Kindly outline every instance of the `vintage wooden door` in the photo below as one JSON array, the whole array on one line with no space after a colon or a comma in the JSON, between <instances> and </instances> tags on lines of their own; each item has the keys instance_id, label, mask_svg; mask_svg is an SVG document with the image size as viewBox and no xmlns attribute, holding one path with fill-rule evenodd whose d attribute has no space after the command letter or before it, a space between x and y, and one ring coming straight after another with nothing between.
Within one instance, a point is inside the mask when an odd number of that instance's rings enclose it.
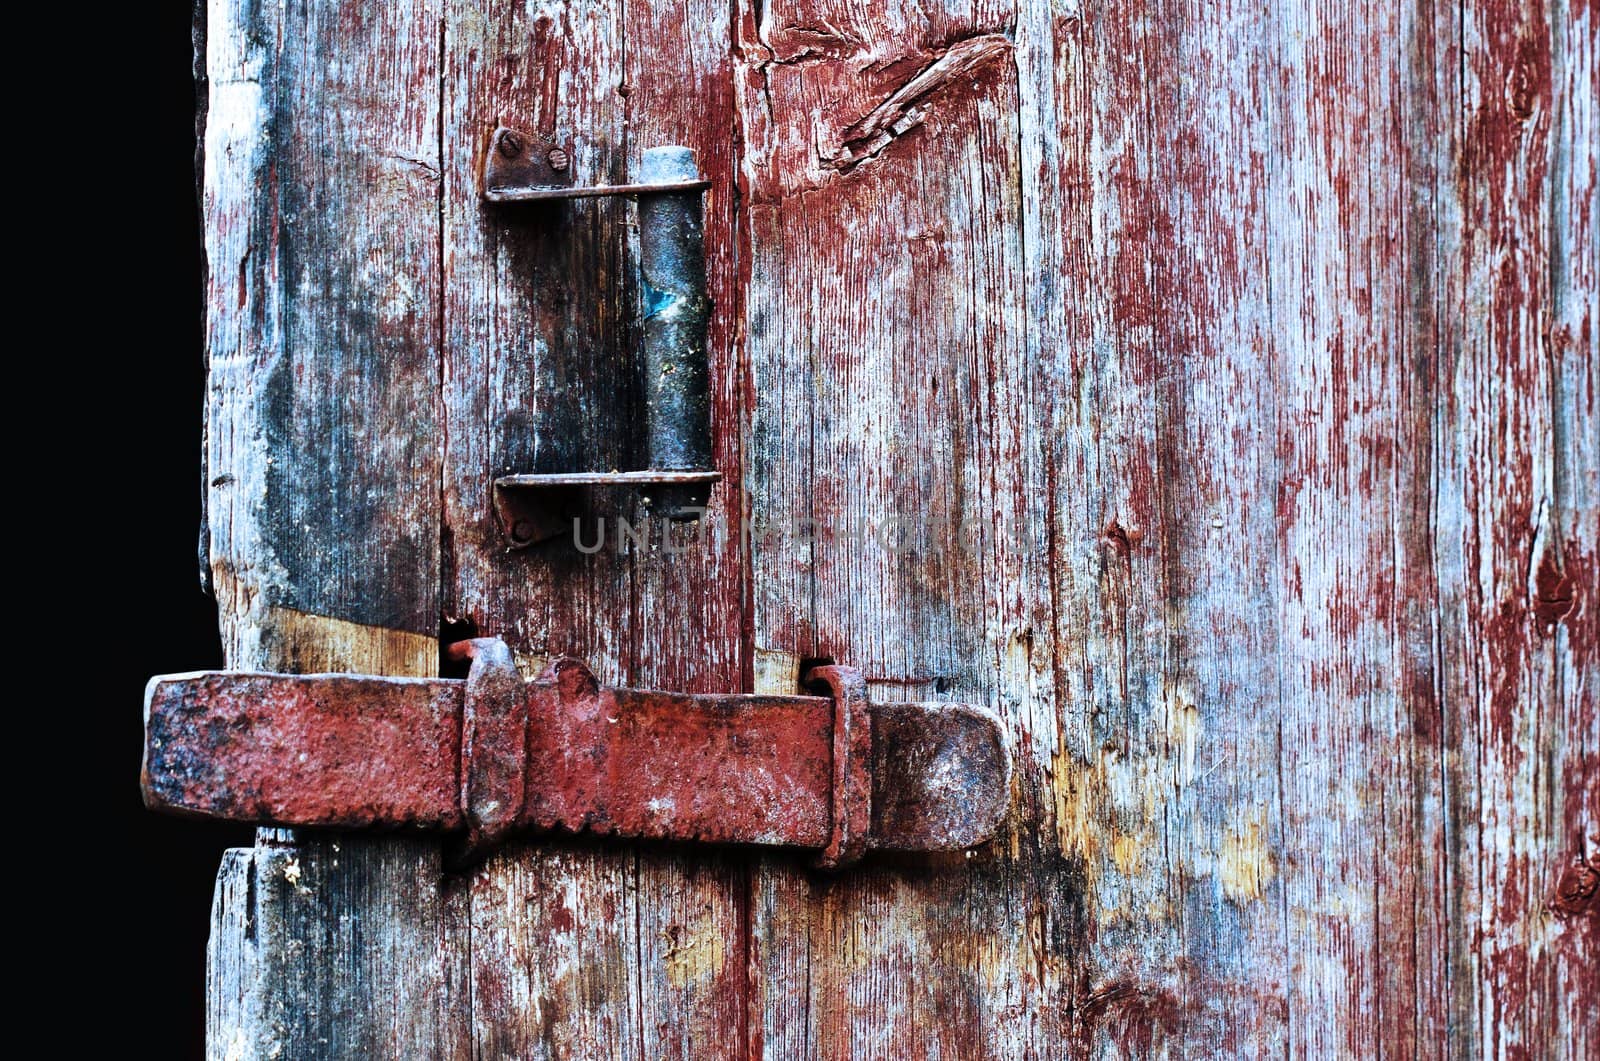
<instances>
[{"instance_id":1,"label":"vintage wooden door","mask_svg":"<svg viewBox=\"0 0 1600 1061\"><path fill-rule=\"evenodd\" d=\"M689 691L792 690L803 660L828 657L864 668L876 696L988 704L1008 722L1016 773L1002 838L967 854L876 859L833 876L780 852L543 838L512 846L466 877L443 872L437 842L381 836L266 833L220 868L211 954L209 1047L216 1058L1600 1056L1600 689L1595 5L1554 1L1233 2L528 0L210 0L204 6L204 204L208 271L207 552L231 667L433 675L443 637L500 634L529 669L558 652L586 658L606 681ZM578 180L622 182L655 144L691 145L705 174L715 461L725 475L700 536L584 552L565 540L511 552L493 519L487 484L504 470L627 467L635 408L635 247L624 200L591 200L526 214L486 210L478 183L491 132L502 120L571 142Z\"/></svg>"}]
</instances>

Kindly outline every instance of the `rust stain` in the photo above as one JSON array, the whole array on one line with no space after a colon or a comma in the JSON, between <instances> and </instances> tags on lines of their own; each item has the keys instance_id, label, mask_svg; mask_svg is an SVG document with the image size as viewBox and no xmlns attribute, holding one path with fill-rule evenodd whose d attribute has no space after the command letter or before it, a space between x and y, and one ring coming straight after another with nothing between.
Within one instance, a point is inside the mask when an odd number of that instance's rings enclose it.
<instances>
[{"instance_id":1,"label":"rust stain","mask_svg":"<svg viewBox=\"0 0 1600 1061\"><path fill-rule=\"evenodd\" d=\"M1115 745L1104 745L1090 764L1079 763L1065 748L1053 757L1055 830L1061 856L1081 866L1087 888L1094 889L1108 871L1127 877L1148 871L1151 857L1161 858L1157 824L1172 791L1176 773L1183 768L1163 754L1126 756ZM1136 907L1132 892L1125 892L1122 904L1102 906L1098 916L1102 926L1117 920L1166 916L1160 911L1148 911L1142 904Z\"/></svg>"},{"instance_id":2,"label":"rust stain","mask_svg":"<svg viewBox=\"0 0 1600 1061\"><path fill-rule=\"evenodd\" d=\"M1108 774L1116 769L1116 749L1103 749L1096 762L1086 766L1079 765L1068 749L1062 748L1053 759L1055 822L1058 846L1064 855L1081 859L1091 875L1098 866L1101 854L1101 839L1104 827L1099 820L1107 807Z\"/></svg>"},{"instance_id":3,"label":"rust stain","mask_svg":"<svg viewBox=\"0 0 1600 1061\"><path fill-rule=\"evenodd\" d=\"M1195 778L1195 756L1201 732L1201 720L1194 683L1184 678L1166 681L1165 711L1168 746L1167 753L1171 762L1171 769L1175 790L1193 785Z\"/></svg>"},{"instance_id":4,"label":"rust stain","mask_svg":"<svg viewBox=\"0 0 1600 1061\"><path fill-rule=\"evenodd\" d=\"M1072 1055L1079 1057L1099 1056L1107 1044L1115 1044L1115 1056L1148 1057L1195 1053L1194 1042L1184 1043L1189 1049L1175 1049L1171 1039L1187 1039L1199 1021L1212 1022L1220 1015L1258 1012L1277 1022L1287 1021L1289 1002L1280 985L1207 975L1192 960L1179 957L1164 977L1115 977L1095 987L1081 987L1072 1003ZM1261 1051L1248 1022L1228 1020L1201 1053L1211 1056L1259 1055Z\"/></svg>"},{"instance_id":5,"label":"rust stain","mask_svg":"<svg viewBox=\"0 0 1600 1061\"><path fill-rule=\"evenodd\" d=\"M1168 1032L1179 1030L1184 1009L1177 996L1170 990L1127 982L1115 982L1092 991L1076 1003L1079 1056L1087 1056L1098 1041L1117 1042L1126 1056L1149 1057L1161 1053L1159 1048Z\"/></svg>"},{"instance_id":6,"label":"rust stain","mask_svg":"<svg viewBox=\"0 0 1600 1061\"><path fill-rule=\"evenodd\" d=\"M1135 837L1129 834L1119 833L1112 838L1110 849L1110 856L1114 865L1124 876L1132 876L1142 872L1144 860L1144 845Z\"/></svg>"}]
</instances>

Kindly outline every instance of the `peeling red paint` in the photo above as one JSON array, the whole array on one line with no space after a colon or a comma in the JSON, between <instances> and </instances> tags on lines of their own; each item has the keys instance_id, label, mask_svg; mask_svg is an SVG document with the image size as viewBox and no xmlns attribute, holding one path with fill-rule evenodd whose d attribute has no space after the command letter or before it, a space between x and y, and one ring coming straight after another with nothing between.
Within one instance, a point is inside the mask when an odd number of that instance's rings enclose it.
<instances>
[{"instance_id":1,"label":"peeling red paint","mask_svg":"<svg viewBox=\"0 0 1600 1061\"><path fill-rule=\"evenodd\" d=\"M616 681L719 692L753 687L754 655L864 654L897 695L928 677L1022 721L1016 831L968 863L908 864L824 885L786 866L555 843L507 854L472 883L470 949L475 1050L485 1055L974 1055L1106 1053L1436 1055L1595 1051L1570 1002L1598 997L1589 878L1567 862L1595 830L1594 609L1592 160L1593 0L1558 9L1489 0L1310 11L1241 5L856 5L807 0L727 8L638 4L582 18L505 4L439 14L447 68L402 86L380 75L342 110L322 88L338 69L266 65L289 177L314 171L319 199L278 215L278 171L237 175L210 223L230 252L244 241L236 203L267 199L248 255L217 253L213 283L218 453L242 461L263 433L291 430L229 366L282 355L268 338L342 268L341 241L304 238L323 202L337 225L424 232L426 247L374 241L369 263L444 261L444 282L378 335L427 353L420 368L387 358L377 383L337 360L365 336L359 313L341 315L334 338L293 332L295 387L372 426L375 453L420 452L389 424L400 385L443 386L443 471L419 469L421 552L443 543L420 616L359 594L340 604L428 631L439 609L515 635L522 656L578 651ZM899 561L838 535L678 558L506 559L481 533L483 474L510 450L546 445L539 404L613 364L566 340L598 320L605 358L628 294L626 217L597 209L491 234L466 195L484 130L503 119L577 131L592 177L624 172L637 146L691 139L717 183L707 200L718 462L740 485L717 516L846 518L860 510L1012 520L1035 537L1037 552L949 553L945 539ZM418 214L287 156L334 164L346 148L315 135L312 106L360 137L414 111L451 172ZM1281 875L1258 901L1225 896L1208 864L1239 813L1257 814ZM696 986L662 975L663 955L692 947L702 917L730 941L726 966ZM244 533L217 537L246 581L281 558ZM290 587L340 580L371 565L305 554ZM319 54L297 24L253 35L286 55ZM979 70L948 62L926 94L912 84L958 47L992 53ZM585 426L575 423L573 450L605 462L611 441ZM263 624L223 608L242 645ZM259 75L246 66L216 79L237 88Z\"/></svg>"},{"instance_id":2,"label":"peeling red paint","mask_svg":"<svg viewBox=\"0 0 1600 1061\"><path fill-rule=\"evenodd\" d=\"M1575 585L1571 577L1561 571L1555 553L1547 551L1541 559L1536 576L1536 590L1533 608L1536 623L1541 634L1550 634L1555 627L1574 607Z\"/></svg>"}]
</instances>

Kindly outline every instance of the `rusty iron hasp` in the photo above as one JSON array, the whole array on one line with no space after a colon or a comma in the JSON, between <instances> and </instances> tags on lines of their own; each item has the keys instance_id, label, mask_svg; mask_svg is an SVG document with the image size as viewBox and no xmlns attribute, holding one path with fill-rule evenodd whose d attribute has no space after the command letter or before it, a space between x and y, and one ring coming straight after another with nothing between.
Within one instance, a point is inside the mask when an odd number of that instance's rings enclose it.
<instances>
[{"instance_id":1,"label":"rusty iron hasp","mask_svg":"<svg viewBox=\"0 0 1600 1061\"><path fill-rule=\"evenodd\" d=\"M637 183L608 186L574 186L570 146L539 142L532 134L502 126L495 130L484 158L483 199L492 205L615 194L637 197L639 264L642 308L640 365L644 388L643 432L650 468L636 471L561 471L502 475L493 482L493 504L505 537L512 548L524 548L562 533L580 511L583 488L598 486L632 486L650 510L670 520L694 520L704 513L713 485L722 478L713 466L706 339L711 303L707 293L701 194L711 183L701 178L694 150L674 144L644 150Z\"/></svg>"},{"instance_id":2,"label":"rusty iron hasp","mask_svg":"<svg viewBox=\"0 0 1600 1061\"><path fill-rule=\"evenodd\" d=\"M805 683L827 696L699 695L603 687L579 660L558 658L536 680L524 682L502 640L479 639L450 646L451 657L471 661L466 680L222 672L154 677L147 688L142 786L147 807L174 813L283 826L419 828L466 832L463 853L470 860L517 832L555 830L663 840L780 845L813 849L820 867L846 866L870 850L954 850L976 845L994 834L1008 805L1010 766L1005 728L983 708L945 703L871 703L858 670L830 665L810 670Z\"/></svg>"}]
</instances>

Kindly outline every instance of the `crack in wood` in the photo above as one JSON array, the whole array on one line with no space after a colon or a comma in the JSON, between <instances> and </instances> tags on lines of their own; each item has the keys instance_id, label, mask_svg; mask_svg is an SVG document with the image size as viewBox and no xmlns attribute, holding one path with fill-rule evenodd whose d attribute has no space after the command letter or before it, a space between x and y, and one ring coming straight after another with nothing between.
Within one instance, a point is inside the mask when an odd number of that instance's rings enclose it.
<instances>
[{"instance_id":1,"label":"crack in wood","mask_svg":"<svg viewBox=\"0 0 1600 1061\"><path fill-rule=\"evenodd\" d=\"M842 131L835 147L819 147L819 156L825 165L844 173L879 155L895 140L923 124L928 117L933 97L961 79L976 76L995 61L1012 55L1012 43L1003 34L987 34L954 43L907 80L868 113Z\"/></svg>"}]
</instances>

